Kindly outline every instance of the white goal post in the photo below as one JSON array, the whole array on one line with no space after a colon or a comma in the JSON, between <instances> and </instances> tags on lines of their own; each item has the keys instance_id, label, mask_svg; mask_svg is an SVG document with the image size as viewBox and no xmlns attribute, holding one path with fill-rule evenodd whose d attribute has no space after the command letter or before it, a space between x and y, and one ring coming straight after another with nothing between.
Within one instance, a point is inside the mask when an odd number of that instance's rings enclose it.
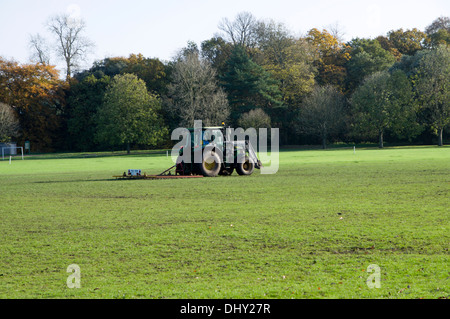
<instances>
[{"instance_id":1,"label":"white goal post","mask_svg":"<svg viewBox=\"0 0 450 319\"><path fill-rule=\"evenodd\" d=\"M21 156L23 161L24 159L23 147L2 147L2 160L4 160L5 152L6 149L20 149L21 151ZM9 153L11 154L11 152ZM15 153L14 155L16 155ZM9 155L11 156L13 155Z\"/></svg>"}]
</instances>

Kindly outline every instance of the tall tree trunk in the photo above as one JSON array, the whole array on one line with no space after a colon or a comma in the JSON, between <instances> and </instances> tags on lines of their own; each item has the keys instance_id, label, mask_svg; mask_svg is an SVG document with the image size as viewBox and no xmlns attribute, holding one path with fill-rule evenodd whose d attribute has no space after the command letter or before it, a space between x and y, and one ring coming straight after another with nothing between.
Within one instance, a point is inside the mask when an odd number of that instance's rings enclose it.
<instances>
[{"instance_id":1,"label":"tall tree trunk","mask_svg":"<svg viewBox=\"0 0 450 319\"><path fill-rule=\"evenodd\" d=\"M66 73L66 79L68 83L71 77L71 62L69 58L66 58L66 64L67 68Z\"/></svg>"},{"instance_id":2,"label":"tall tree trunk","mask_svg":"<svg viewBox=\"0 0 450 319\"><path fill-rule=\"evenodd\" d=\"M322 148L325 149L326 149L327 145L327 128L326 123L325 123L322 128Z\"/></svg>"},{"instance_id":3,"label":"tall tree trunk","mask_svg":"<svg viewBox=\"0 0 450 319\"><path fill-rule=\"evenodd\" d=\"M325 149L327 148L327 140L326 135L323 135L322 138L322 148Z\"/></svg>"},{"instance_id":4,"label":"tall tree trunk","mask_svg":"<svg viewBox=\"0 0 450 319\"><path fill-rule=\"evenodd\" d=\"M379 132L379 148L384 148L383 135L383 131Z\"/></svg>"},{"instance_id":5,"label":"tall tree trunk","mask_svg":"<svg viewBox=\"0 0 450 319\"><path fill-rule=\"evenodd\" d=\"M443 128L441 128L439 129L438 140L438 146L443 146Z\"/></svg>"},{"instance_id":6,"label":"tall tree trunk","mask_svg":"<svg viewBox=\"0 0 450 319\"><path fill-rule=\"evenodd\" d=\"M130 154L130 144L131 143L127 142L127 154Z\"/></svg>"}]
</instances>

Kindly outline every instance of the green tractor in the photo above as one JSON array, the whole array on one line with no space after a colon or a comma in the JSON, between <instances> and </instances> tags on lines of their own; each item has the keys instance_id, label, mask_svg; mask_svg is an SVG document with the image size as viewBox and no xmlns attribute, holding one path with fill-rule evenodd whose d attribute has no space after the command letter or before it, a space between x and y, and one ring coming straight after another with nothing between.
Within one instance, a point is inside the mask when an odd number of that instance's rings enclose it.
<instances>
[{"instance_id":1,"label":"green tractor","mask_svg":"<svg viewBox=\"0 0 450 319\"><path fill-rule=\"evenodd\" d=\"M262 165L249 141L234 141L225 127L204 127L196 130L193 128L189 129L190 134L190 138L186 144L180 148L179 155L177 161L175 174L184 176L191 175L202 175L206 177L214 177L220 175L231 175L235 170L240 175L251 175L255 168L260 169Z\"/></svg>"}]
</instances>

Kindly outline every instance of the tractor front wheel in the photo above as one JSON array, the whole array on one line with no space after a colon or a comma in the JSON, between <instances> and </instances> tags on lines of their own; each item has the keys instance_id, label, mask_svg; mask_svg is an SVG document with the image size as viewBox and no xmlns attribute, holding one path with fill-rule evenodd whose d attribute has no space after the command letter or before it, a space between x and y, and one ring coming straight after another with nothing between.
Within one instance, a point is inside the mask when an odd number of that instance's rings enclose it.
<instances>
[{"instance_id":1,"label":"tractor front wheel","mask_svg":"<svg viewBox=\"0 0 450 319\"><path fill-rule=\"evenodd\" d=\"M247 155L242 163L236 163L236 170L239 175L250 175L253 173L254 169L254 163L250 160L248 156Z\"/></svg>"}]
</instances>

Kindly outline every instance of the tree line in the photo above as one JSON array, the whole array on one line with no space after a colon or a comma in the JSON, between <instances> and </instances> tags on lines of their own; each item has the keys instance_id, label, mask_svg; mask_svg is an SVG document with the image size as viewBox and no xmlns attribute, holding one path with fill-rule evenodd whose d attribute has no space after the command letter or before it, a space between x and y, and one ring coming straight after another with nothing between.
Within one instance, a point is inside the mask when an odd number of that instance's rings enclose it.
<instances>
[{"instance_id":1,"label":"tree line","mask_svg":"<svg viewBox=\"0 0 450 319\"><path fill-rule=\"evenodd\" d=\"M53 45L42 35L31 35L30 41L33 63L24 64L0 58L0 142L15 139L20 145L29 140L34 151L89 151L140 148L171 147L170 131L177 127L192 127L194 120L202 120L205 125L216 126L223 122L234 127L276 127L280 129L280 144L321 144L324 148L330 143L340 142L347 143L377 142L381 148L387 142L443 145L450 122L449 96L450 88L450 17L439 17L424 30L393 30L374 39L356 38L344 43L340 29L335 26L321 30L314 28L302 36L297 36L282 23L258 19L248 12L242 12L232 20L224 18L218 25L219 33L199 45L189 41L170 62L133 53L126 57L111 57L95 62L89 69L80 70L79 65L94 44L83 35L86 26L82 20L75 21L65 14L52 17L47 23L50 37L56 41ZM51 61L52 54L66 64L64 81Z\"/></svg>"}]
</instances>

